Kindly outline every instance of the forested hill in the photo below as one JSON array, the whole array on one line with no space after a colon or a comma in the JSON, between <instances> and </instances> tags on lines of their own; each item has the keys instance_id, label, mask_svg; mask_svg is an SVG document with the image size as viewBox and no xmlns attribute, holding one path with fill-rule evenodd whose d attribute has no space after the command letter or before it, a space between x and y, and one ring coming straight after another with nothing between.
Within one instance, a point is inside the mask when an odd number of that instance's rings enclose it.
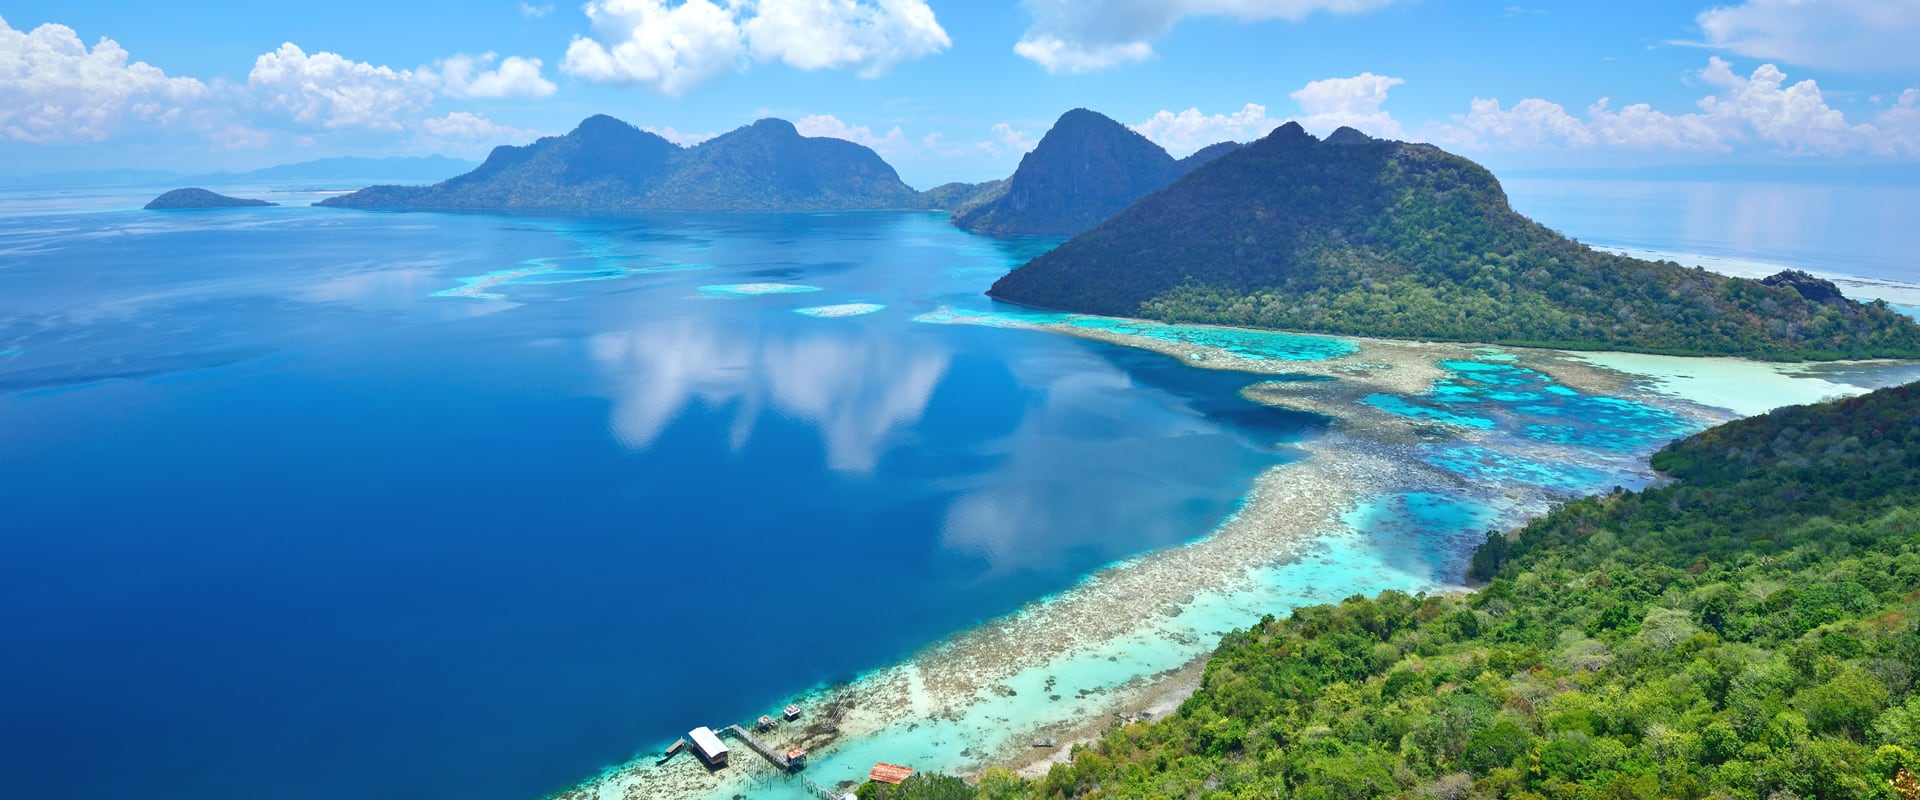
<instances>
[{"instance_id":1,"label":"forested hill","mask_svg":"<svg viewBox=\"0 0 1920 800\"><path fill-rule=\"evenodd\" d=\"M804 211L922 207L920 197L871 149L842 139L802 137L790 122L768 118L686 149L608 116L594 116L565 136L544 138L526 146L499 146L478 169L432 186L377 186L323 201L318 205L367 207L588 210Z\"/></svg>"},{"instance_id":2,"label":"forested hill","mask_svg":"<svg viewBox=\"0 0 1920 800\"><path fill-rule=\"evenodd\" d=\"M993 233L1068 236L1082 232L1205 163L1238 147L1229 141L1211 146L1177 161L1161 147L1121 123L1091 110L1074 109L1062 115L1032 151L1024 156L1005 187L952 215L955 225L972 230Z\"/></svg>"},{"instance_id":3,"label":"forested hill","mask_svg":"<svg viewBox=\"0 0 1920 800\"><path fill-rule=\"evenodd\" d=\"M1431 146L1374 140L1347 128L1322 142L1291 122L1254 143L1220 157L999 280L988 293L995 298L1058 310L1379 337L1766 358L1920 357L1920 326L1881 304L1864 305L1789 285L1775 286L1596 251L1514 213L1495 177L1474 162Z\"/></svg>"},{"instance_id":4,"label":"forested hill","mask_svg":"<svg viewBox=\"0 0 1920 800\"><path fill-rule=\"evenodd\" d=\"M1717 428L1665 448L1653 463L1676 478L1672 486L1575 500L1522 529L1513 542L1494 536L1476 553L1475 569L1493 580L1476 594L1423 598L1394 593L1305 608L1227 637L1210 660L1200 689L1173 717L1117 728L1036 783L992 772L975 787L928 775L898 789L862 787L863 798L1429 798L1506 800L1679 798L1905 800L1920 798L1920 389L1906 386L1839 402L1786 409Z\"/></svg>"}]
</instances>

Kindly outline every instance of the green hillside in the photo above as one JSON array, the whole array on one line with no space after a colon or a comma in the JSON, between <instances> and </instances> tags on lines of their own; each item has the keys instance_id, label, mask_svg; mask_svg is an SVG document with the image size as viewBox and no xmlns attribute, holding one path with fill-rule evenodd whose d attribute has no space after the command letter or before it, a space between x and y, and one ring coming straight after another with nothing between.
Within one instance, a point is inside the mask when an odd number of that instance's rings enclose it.
<instances>
[{"instance_id":1,"label":"green hillside","mask_svg":"<svg viewBox=\"0 0 1920 800\"><path fill-rule=\"evenodd\" d=\"M1880 303L1862 304L1797 289L1598 252L1515 213L1495 177L1474 162L1427 145L1380 141L1345 128L1323 143L1291 123L1259 141L1216 159L999 280L988 293L998 299L1067 311L1367 336L1687 354L1737 355L1778 360L1920 356L1920 326Z\"/></svg>"},{"instance_id":2,"label":"green hillside","mask_svg":"<svg viewBox=\"0 0 1920 800\"><path fill-rule=\"evenodd\" d=\"M1173 717L1117 728L1038 782L991 772L975 787L931 776L899 788L863 787L865 798L1482 798L1525 800L1588 798L1800 798L1910 800L1920 798L1920 563L1920 386L1906 386L1839 402L1787 409L1716 428L1665 448L1653 462L1676 479L1672 486L1575 500L1525 527L1512 541L1494 536L1476 552L1473 570L1492 581L1473 595L1416 598L1393 592L1307 608L1227 637L1209 662L1201 689Z\"/></svg>"}]
</instances>

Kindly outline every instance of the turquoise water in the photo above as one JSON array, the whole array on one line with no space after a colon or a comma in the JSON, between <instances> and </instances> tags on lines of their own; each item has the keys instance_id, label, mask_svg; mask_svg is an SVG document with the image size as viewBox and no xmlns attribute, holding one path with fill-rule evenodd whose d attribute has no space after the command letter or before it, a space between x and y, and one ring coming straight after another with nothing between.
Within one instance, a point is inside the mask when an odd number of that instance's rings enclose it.
<instances>
[{"instance_id":1,"label":"turquoise water","mask_svg":"<svg viewBox=\"0 0 1920 800\"><path fill-rule=\"evenodd\" d=\"M1502 360L1452 360L1439 363L1449 374L1422 396L1409 398L1378 394L1365 398L1365 403L1403 417L1443 423L1474 431L1501 431L1507 438L1608 453L1615 457L1629 457L1645 453L1665 442L1700 430L1700 424L1667 410L1631 400L1588 394L1557 383L1548 375ZM1438 456L1444 464L1458 465L1477 475L1492 475L1482 457ZM1544 484L1544 474L1530 483L1576 488L1584 484L1576 470ZM1541 474L1537 471L1516 466L1518 474Z\"/></svg>"},{"instance_id":2,"label":"turquoise water","mask_svg":"<svg viewBox=\"0 0 1920 800\"><path fill-rule=\"evenodd\" d=\"M1335 338L1268 331L1233 329L1188 325L1172 325L1148 321L1083 316L1066 319L1065 324L1075 327L1106 331L1179 344L1189 344L1223 350L1238 358L1254 361L1306 361L1330 359L1352 354L1359 349L1353 343Z\"/></svg>"}]
</instances>

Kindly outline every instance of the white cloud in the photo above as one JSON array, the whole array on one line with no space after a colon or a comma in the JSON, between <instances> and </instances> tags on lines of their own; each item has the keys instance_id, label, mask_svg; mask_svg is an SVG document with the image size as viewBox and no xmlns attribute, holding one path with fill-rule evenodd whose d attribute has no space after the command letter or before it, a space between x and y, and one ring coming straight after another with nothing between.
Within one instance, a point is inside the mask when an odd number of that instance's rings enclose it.
<instances>
[{"instance_id":1,"label":"white cloud","mask_svg":"<svg viewBox=\"0 0 1920 800\"><path fill-rule=\"evenodd\" d=\"M310 55L289 41L274 51L259 56L247 79L247 87L258 94L266 108L287 112L295 123L329 128L360 127L399 130L401 118L423 109L433 101L434 75L352 61L340 55L322 51Z\"/></svg>"},{"instance_id":2,"label":"white cloud","mask_svg":"<svg viewBox=\"0 0 1920 800\"><path fill-rule=\"evenodd\" d=\"M1243 21L1279 19L1298 20L1317 12L1357 13L1388 5L1395 0L1022 0L1034 21L1013 49L1019 55L1034 61L1051 72L1085 72L1153 57L1152 42L1166 35L1181 19L1191 16L1221 16Z\"/></svg>"},{"instance_id":3,"label":"white cloud","mask_svg":"<svg viewBox=\"0 0 1920 800\"><path fill-rule=\"evenodd\" d=\"M1702 11L1696 19L1705 39L1701 44L1755 59L1770 59L1809 66L1886 71L1920 68L1920 49L1913 46L1920 41L1920 4L1907 0L1748 0L1741 4Z\"/></svg>"},{"instance_id":4,"label":"white cloud","mask_svg":"<svg viewBox=\"0 0 1920 800\"><path fill-rule=\"evenodd\" d=\"M1352 127L1375 136L1398 139L1405 135L1400 124L1381 108L1387 99L1389 88L1405 83L1402 79L1365 72L1350 78L1332 78L1312 82L1289 95L1299 103L1304 115L1299 121L1309 130L1324 135L1342 126Z\"/></svg>"},{"instance_id":5,"label":"white cloud","mask_svg":"<svg viewBox=\"0 0 1920 800\"><path fill-rule=\"evenodd\" d=\"M803 70L857 67L862 77L876 77L889 71L896 64L937 53L951 46L951 40L923 0L876 0L867 4L853 0L759 0L756 14L741 24L754 58L763 61L777 60Z\"/></svg>"},{"instance_id":6,"label":"white cloud","mask_svg":"<svg viewBox=\"0 0 1920 800\"><path fill-rule=\"evenodd\" d=\"M1228 140L1245 142L1263 137L1284 121L1269 117L1265 106L1249 102L1239 111L1229 114L1203 114L1197 107L1178 112L1162 110L1144 122L1134 126L1135 130L1178 157L1183 157L1205 146Z\"/></svg>"},{"instance_id":7,"label":"white cloud","mask_svg":"<svg viewBox=\"0 0 1920 800\"><path fill-rule=\"evenodd\" d=\"M519 10L523 17L534 19L545 17L549 15L555 10L555 6L551 4L534 5L522 1L519 5Z\"/></svg>"},{"instance_id":8,"label":"white cloud","mask_svg":"<svg viewBox=\"0 0 1920 800\"><path fill-rule=\"evenodd\" d=\"M166 76L161 69L134 60L117 42L103 37L90 50L70 27L46 23L29 32L15 31L0 17L0 138L35 142L105 139L124 118L163 123L175 121L188 105L209 96L209 87L191 78Z\"/></svg>"},{"instance_id":9,"label":"white cloud","mask_svg":"<svg viewBox=\"0 0 1920 800\"><path fill-rule=\"evenodd\" d=\"M231 150L258 149L267 146L272 139L268 133L242 125L227 125L210 132L209 136L223 148Z\"/></svg>"},{"instance_id":10,"label":"white cloud","mask_svg":"<svg viewBox=\"0 0 1920 800\"><path fill-rule=\"evenodd\" d=\"M1728 151L1750 143L1796 155L1841 155L1851 153L1895 155L1920 153L1920 130L1903 128L1903 108L1898 105L1881 113L1877 124L1849 122L1842 111L1828 106L1817 84L1810 79L1787 85L1785 73L1772 64L1763 64L1745 78L1733 72L1730 63L1715 57L1698 77L1720 91L1697 101L1697 112L1675 114L1659 111L1644 103L1615 109L1605 97L1588 108L1584 117L1575 117L1558 104L1532 97L1504 109L1497 100L1475 98L1468 113L1428 131L1437 142L1465 148L1552 149L1606 148Z\"/></svg>"},{"instance_id":11,"label":"white cloud","mask_svg":"<svg viewBox=\"0 0 1920 800\"><path fill-rule=\"evenodd\" d=\"M952 43L924 0L768 0L716 3L711 0L590 0L584 8L592 23L592 36L576 36L569 46L562 70L595 81L639 83L676 97L705 80L743 70L748 60L778 61L802 70L856 68L864 78L882 75L901 62L940 52Z\"/></svg>"},{"instance_id":12,"label":"white cloud","mask_svg":"<svg viewBox=\"0 0 1920 800\"><path fill-rule=\"evenodd\" d=\"M501 139L524 140L536 138L537 134L531 131L498 124L479 114L463 111L450 113L442 117L424 119L419 124L420 129L433 136L464 139Z\"/></svg>"},{"instance_id":13,"label":"white cloud","mask_svg":"<svg viewBox=\"0 0 1920 800\"><path fill-rule=\"evenodd\" d=\"M1332 78L1310 82L1289 96L1299 104L1302 114L1292 118L1310 130L1323 136L1342 126L1350 126L1376 136L1399 138L1405 135L1401 125L1383 108L1391 88L1405 82L1401 79L1366 72L1350 78ZM1270 117L1265 105L1250 103L1230 114L1204 114L1197 107L1178 112L1163 110L1133 128L1177 156L1184 156L1210 144L1231 140L1245 142L1261 138L1289 119Z\"/></svg>"},{"instance_id":14,"label":"white cloud","mask_svg":"<svg viewBox=\"0 0 1920 800\"><path fill-rule=\"evenodd\" d=\"M668 95L678 95L702 81L735 71L745 47L732 11L705 0L690 0L670 7L666 0L593 0L584 7L599 38L575 37L569 46L561 68L567 73L597 81L649 84Z\"/></svg>"},{"instance_id":15,"label":"white cloud","mask_svg":"<svg viewBox=\"0 0 1920 800\"><path fill-rule=\"evenodd\" d=\"M542 63L541 59L510 56L500 62L498 68L488 69L498 58L496 53L489 52L476 56L458 54L436 63L442 93L449 97L462 98L545 97L557 92L557 86L541 75Z\"/></svg>"},{"instance_id":16,"label":"white cloud","mask_svg":"<svg viewBox=\"0 0 1920 800\"><path fill-rule=\"evenodd\" d=\"M445 154L469 157L483 156L494 146L505 144L524 144L540 137L540 132L497 123L482 115L471 112L460 111L421 120L416 125L416 145L421 149Z\"/></svg>"},{"instance_id":17,"label":"white cloud","mask_svg":"<svg viewBox=\"0 0 1920 800\"><path fill-rule=\"evenodd\" d=\"M670 126L659 127L641 126L641 130L655 134L675 144L685 147L693 146L714 138L719 134L715 132L698 133L690 132L681 132Z\"/></svg>"},{"instance_id":18,"label":"white cloud","mask_svg":"<svg viewBox=\"0 0 1920 800\"><path fill-rule=\"evenodd\" d=\"M1031 34L1016 43L1014 49L1016 54L1035 62L1051 73L1079 73L1096 71L1120 64L1145 61L1155 55L1152 46L1144 41L1136 41L1094 45L1074 44L1056 36Z\"/></svg>"},{"instance_id":19,"label":"white cloud","mask_svg":"<svg viewBox=\"0 0 1920 800\"><path fill-rule=\"evenodd\" d=\"M896 126L882 136L875 136L869 127L850 125L829 114L806 115L794 123L799 133L808 137L821 137L841 139L866 146L884 155L898 155L904 153L910 146L900 127Z\"/></svg>"},{"instance_id":20,"label":"white cloud","mask_svg":"<svg viewBox=\"0 0 1920 800\"><path fill-rule=\"evenodd\" d=\"M992 139L975 143L975 147L994 158L1002 158L1012 156L1021 156L1037 147L1037 140L1032 131L1014 128L1010 123L1001 122L991 126Z\"/></svg>"}]
</instances>

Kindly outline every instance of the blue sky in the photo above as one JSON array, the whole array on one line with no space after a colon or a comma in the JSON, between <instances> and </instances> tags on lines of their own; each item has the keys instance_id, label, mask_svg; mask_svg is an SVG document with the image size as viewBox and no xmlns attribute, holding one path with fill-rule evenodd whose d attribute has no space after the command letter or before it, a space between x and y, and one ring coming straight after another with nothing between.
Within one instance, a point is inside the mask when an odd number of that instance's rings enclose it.
<instances>
[{"instance_id":1,"label":"blue sky","mask_svg":"<svg viewBox=\"0 0 1920 800\"><path fill-rule=\"evenodd\" d=\"M1920 161L1920 0L1746 0L1742 2L1491 2L1408 0L593 0L589 2L74 3L12 0L0 8L0 175L96 168L243 169L337 155L451 155L477 159L493 146L566 131L590 113L607 113L687 143L771 115L796 121L808 134L845 137L879 149L913 185L1004 177L1063 110L1087 106L1133 126L1179 155L1215 140L1255 138L1291 118L1322 134L1343 123L1395 138L1431 141L1499 168L1713 165L1821 170Z\"/></svg>"}]
</instances>

